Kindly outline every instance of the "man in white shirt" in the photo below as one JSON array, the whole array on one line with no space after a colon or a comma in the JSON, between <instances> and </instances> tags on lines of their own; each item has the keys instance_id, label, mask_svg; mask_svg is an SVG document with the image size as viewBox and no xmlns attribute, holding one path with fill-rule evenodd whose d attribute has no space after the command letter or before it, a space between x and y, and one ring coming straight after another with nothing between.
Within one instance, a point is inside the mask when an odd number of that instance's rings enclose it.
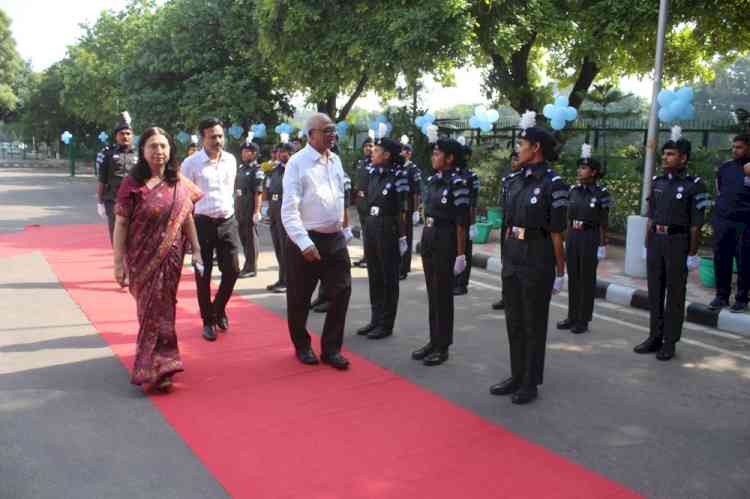
<instances>
[{"instance_id":1,"label":"man in white shirt","mask_svg":"<svg viewBox=\"0 0 750 499\"><path fill-rule=\"evenodd\" d=\"M210 118L200 122L199 129L203 143L203 149L184 160L181 166L181 173L199 187L205 196L195 204L195 222L205 268L201 271L197 268L195 273L199 306L203 322L203 337L208 341L215 341L217 337L215 327L226 332L229 323L225 310L234 288L239 272L239 263L238 256L241 246L237 221L234 215L234 188L237 169L236 160L232 154L224 151L224 131L221 121L215 118ZM216 250L221 277L220 286L212 302L210 288L214 249Z\"/></svg>"},{"instance_id":2,"label":"man in white shirt","mask_svg":"<svg viewBox=\"0 0 750 499\"><path fill-rule=\"evenodd\" d=\"M339 157L330 151L335 139L336 128L329 116L317 112L306 121L308 144L292 156L287 164L283 182L284 194L281 211L282 221L288 235L286 255L287 263L287 306L289 331L299 360L305 364L317 364L318 360L311 348L311 339L306 327L311 295L319 282L330 303L321 337L321 361L341 370L347 369L350 363L340 352L343 342L344 327L351 291L351 264L346 244L352 238L345 209L345 176Z\"/></svg>"}]
</instances>

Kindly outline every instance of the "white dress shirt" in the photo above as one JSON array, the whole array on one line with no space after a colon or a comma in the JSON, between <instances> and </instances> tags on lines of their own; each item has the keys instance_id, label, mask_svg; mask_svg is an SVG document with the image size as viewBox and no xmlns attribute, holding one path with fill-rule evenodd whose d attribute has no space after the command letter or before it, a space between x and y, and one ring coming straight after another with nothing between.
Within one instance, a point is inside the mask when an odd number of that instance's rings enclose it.
<instances>
[{"instance_id":1,"label":"white dress shirt","mask_svg":"<svg viewBox=\"0 0 750 499\"><path fill-rule=\"evenodd\" d=\"M200 188L204 195L195 205L195 214L208 216L214 218L230 218L234 213L234 188L237 169L236 160L232 154L223 150L217 160L211 160L203 149L184 160L181 166L181 173Z\"/></svg>"},{"instance_id":2,"label":"white dress shirt","mask_svg":"<svg viewBox=\"0 0 750 499\"><path fill-rule=\"evenodd\" d=\"M334 152L329 152L326 158L308 144L289 159L283 179L283 198L281 212L282 222L290 239L303 251L312 246L313 242L308 235L308 230L326 233L341 231L344 219L344 184L345 174L339 157Z\"/></svg>"}]
</instances>

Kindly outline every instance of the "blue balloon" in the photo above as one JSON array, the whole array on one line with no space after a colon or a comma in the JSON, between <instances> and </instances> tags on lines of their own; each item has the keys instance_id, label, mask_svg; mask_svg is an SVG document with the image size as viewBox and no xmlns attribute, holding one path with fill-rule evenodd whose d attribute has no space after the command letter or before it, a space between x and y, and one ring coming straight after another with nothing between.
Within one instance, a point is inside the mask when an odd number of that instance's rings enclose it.
<instances>
[{"instance_id":1,"label":"blue balloon","mask_svg":"<svg viewBox=\"0 0 750 499\"><path fill-rule=\"evenodd\" d=\"M233 139L237 139L242 136L243 130L243 128L237 124L233 124L229 129L228 132Z\"/></svg>"},{"instance_id":2,"label":"blue balloon","mask_svg":"<svg viewBox=\"0 0 750 499\"><path fill-rule=\"evenodd\" d=\"M555 130L562 130L565 126L565 120L563 119L558 119L556 118L551 121L551 127Z\"/></svg>"},{"instance_id":3,"label":"blue balloon","mask_svg":"<svg viewBox=\"0 0 750 499\"><path fill-rule=\"evenodd\" d=\"M424 116L418 116L415 120L415 125L419 128L420 128L424 125L425 121L425 120Z\"/></svg>"},{"instance_id":4,"label":"blue balloon","mask_svg":"<svg viewBox=\"0 0 750 499\"><path fill-rule=\"evenodd\" d=\"M339 136L346 136L349 128L349 124L345 121L341 121L336 125L336 129Z\"/></svg>"},{"instance_id":5,"label":"blue balloon","mask_svg":"<svg viewBox=\"0 0 750 499\"><path fill-rule=\"evenodd\" d=\"M696 113L695 112L695 108L693 104L688 104L685 110L685 114L683 115L683 119L687 120L691 120L695 118Z\"/></svg>"},{"instance_id":6,"label":"blue balloon","mask_svg":"<svg viewBox=\"0 0 750 499\"><path fill-rule=\"evenodd\" d=\"M692 88L688 86L678 89L676 93L677 98L688 103L692 102L694 97L694 93Z\"/></svg>"},{"instance_id":7,"label":"blue balloon","mask_svg":"<svg viewBox=\"0 0 750 499\"><path fill-rule=\"evenodd\" d=\"M673 120L673 116L669 113L668 109L664 107L663 107L659 110L658 114L659 120L666 123L671 121Z\"/></svg>"},{"instance_id":8,"label":"blue balloon","mask_svg":"<svg viewBox=\"0 0 750 499\"><path fill-rule=\"evenodd\" d=\"M421 132L426 136L428 135L428 128L433 124L428 122L429 123L425 123L421 128Z\"/></svg>"},{"instance_id":9,"label":"blue balloon","mask_svg":"<svg viewBox=\"0 0 750 499\"><path fill-rule=\"evenodd\" d=\"M184 131L180 131L177 135L176 138L180 143L185 144L187 143L190 138L189 134Z\"/></svg>"},{"instance_id":10,"label":"blue balloon","mask_svg":"<svg viewBox=\"0 0 750 499\"><path fill-rule=\"evenodd\" d=\"M102 131L98 136L100 142L105 143L106 143L109 138L109 135L104 131Z\"/></svg>"},{"instance_id":11,"label":"blue balloon","mask_svg":"<svg viewBox=\"0 0 750 499\"><path fill-rule=\"evenodd\" d=\"M429 113L429 112L422 116L424 116L425 120L431 124L432 123L435 121L435 116L431 113Z\"/></svg>"},{"instance_id":12,"label":"blue balloon","mask_svg":"<svg viewBox=\"0 0 750 499\"><path fill-rule=\"evenodd\" d=\"M577 116L577 111L574 107L568 106L565 110L565 115L564 117L566 121L572 121L576 120Z\"/></svg>"},{"instance_id":13,"label":"blue balloon","mask_svg":"<svg viewBox=\"0 0 750 499\"><path fill-rule=\"evenodd\" d=\"M558 96L555 100L554 106L558 107L567 107L568 105L568 97L564 96Z\"/></svg>"},{"instance_id":14,"label":"blue balloon","mask_svg":"<svg viewBox=\"0 0 750 499\"><path fill-rule=\"evenodd\" d=\"M469 127L472 128L478 128L480 127L479 123L480 121L478 117L476 116L471 116L469 120Z\"/></svg>"},{"instance_id":15,"label":"blue balloon","mask_svg":"<svg viewBox=\"0 0 750 499\"><path fill-rule=\"evenodd\" d=\"M253 133L256 138L263 138L265 137L267 132L265 124L261 123L260 123L253 125L251 129Z\"/></svg>"},{"instance_id":16,"label":"blue balloon","mask_svg":"<svg viewBox=\"0 0 750 499\"><path fill-rule=\"evenodd\" d=\"M492 126L490 122L486 120L480 122L479 127L483 132L488 132L492 130Z\"/></svg>"},{"instance_id":17,"label":"blue balloon","mask_svg":"<svg viewBox=\"0 0 750 499\"><path fill-rule=\"evenodd\" d=\"M555 110L555 106L552 104L546 104L543 109L543 114L546 118L551 119L552 119L554 110Z\"/></svg>"},{"instance_id":18,"label":"blue balloon","mask_svg":"<svg viewBox=\"0 0 750 499\"><path fill-rule=\"evenodd\" d=\"M552 113L552 120L555 121L565 121L565 116L566 112L564 107L560 107L556 106L555 107Z\"/></svg>"}]
</instances>

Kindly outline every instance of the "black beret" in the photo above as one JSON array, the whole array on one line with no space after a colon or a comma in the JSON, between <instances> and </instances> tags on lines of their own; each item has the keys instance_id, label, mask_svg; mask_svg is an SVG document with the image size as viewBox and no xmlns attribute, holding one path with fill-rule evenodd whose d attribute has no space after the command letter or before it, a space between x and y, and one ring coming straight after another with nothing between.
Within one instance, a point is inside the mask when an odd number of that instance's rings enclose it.
<instances>
[{"instance_id":1,"label":"black beret","mask_svg":"<svg viewBox=\"0 0 750 499\"><path fill-rule=\"evenodd\" d=\"M445 154L454 156L454 166L460 166L464 164L464 156L465 148L457 140L453 139L444 138L438 140L435 144L434 148L440 150Z\"/></svg>"},{"instance_id":2,"label":"black beret","mask_svg":"<svg viewBox=\"0 0 750 499\"><path fill-rule=\"evenodd\" d=\"M395 163L401 152L402 148L401 144L391 139L387 138L381 138L376 141L375 145L382 147L386 151L390 153L392 161Z\"/></svg>"},{"instance_id":3,"label":"black beret","mask_svg":"<svg viewBox=\"0 0 750 499\"><path fill-rule=\"evenodd\" d=\"M555 160L557 156L555 151L556 141L552 134L545 129L538 127L529 127L521 132L520 138L526 140L532 144L536 143L540 144L543 156L547 160Z\"/></svg>"},{"instance_id":4,"label":"black beret","mask_svg":"<svg viewBox=\"0 0 750 499\"><path fill-rule=\"evenodd\" d=\"M241 151L245 150L246 149L254 151L256 154L259 150L259 146L255 143L251 141L250 143L246 142L241 145L240 150Z\"/></svg>"},{"instance_id":5,"label":"black beret","mask_svg":"<svg viewBox=\"0 0 750 499\"><path fill-rule=\"evenodd\" d=\"M691 151L692 147L690 141L683 138L681 138L676 141L672 140L666 141L662 147L662 151L669 149L676 150L681 154L685 154L689 158Z\"/></svg>"}]
</instances>

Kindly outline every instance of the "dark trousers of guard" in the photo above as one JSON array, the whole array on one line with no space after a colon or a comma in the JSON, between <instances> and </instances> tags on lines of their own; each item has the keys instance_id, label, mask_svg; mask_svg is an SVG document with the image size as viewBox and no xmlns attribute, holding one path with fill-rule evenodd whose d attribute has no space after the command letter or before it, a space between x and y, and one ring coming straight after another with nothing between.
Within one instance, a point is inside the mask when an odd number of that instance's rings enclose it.
<instances>
[{"instance_id":1,"label":"dark trousers of guard","mask_svg":"<svg viewBox=\"0 0 750 499\"><path fill-rule=\"evenodd\" d=\"M410 273L411 271L412 250L413 244L413 220L411 217L412 209L407 216L406 221L407 250L401 258L400 269L400 274L404 275Z\"/></svg>"},{"instance_id":2,"label":"dark trousers of guard","mask_svg":"<svg viewBox=\"0 0 750 499\"><path fill-rule=\"evenodd\" d=\"M434 349L447 349L453 343L454 311L454 304L453 289L455 285L453 270L457 253L456 244L456 230L454 224L447 223L424 227L420 244L423 267L428 295L430 342Z\"/></svg>"},{"instance_id":3,"label":"dark trousers of guard","mask_svg":"<svg viewBox=\"0 0 750 499\"><path fill-rule=\"evenodd\" d=\"M363 256L361 261L366 262L368 261L367 249L364 243L366 239L366 230L367 220L369 216L369 211L366 207L366 201L360 200L357 203L357 210L360 223L361 233L361 239L363 242Z\"/></svg>"},{"instance_id":4,"label":"dark trousers of guard","mask_svg":"<svg viewBox=\"0 0 750 499\"><path fill-rule=\"evenodd\" d=\"M286 256L289 270L286 295L288 323L291 338L296 350L305 350L311 347L311 338L306 328L311 296L320 281L322 290L330 302L323 328L321 340L321 354L330 354L339 352L342 346L345 322L351 291L351 264L343 233L323 234L310 231L309 235L321 256L321 261L311 262L306 261L297 245L287 238Z\"/></svg>"},{"instance_id":5,"label":"dark trousers of guard","mask_svg":"<svg viewBox=\"0 0 750 499\"><path fill-rule=\"evenodd\" d=\"M287 285L287 262L286 253L288 236L281 220L280 207L279 208L270 210L270 229L273 246L279 269L278 282L283 285Z\"/></svg>"},{"instance_id":6,"label":"dark trousers of guard","mask_svg":"<svg viewBox=\"0 0 750 499\"><path fill-rule=\"evenodd\" d=\"M687 233L669 235L652 233L649 238L647 250L647 271L648 293L650 312L650 337L670 343L676 343L681 336L685 310L686 284L688 272L686 264L689 248L689 237Z\"/></svg>"},{"instance_id":7,"label":"dark trousers of guard","mask_svg":"<svg viewBox=\"0 0 750 499\"><path fill-rule=\"evenodd\" d=\"M239 262L238 255L240 248L237 219L233 216L226 219L218 219L196 214L195 223L198 237L201 248L201 255L204 266L204 272L202 277L195 271L199 306L204 325L215 324L217 319L225 315L225 307L231 296L239 273ZM211 298L211 279L214 251L216 251L221 277L219 288L213 300Z\"/></svg>"},{"instance_id":8,"label":"dark trousers of guard","mask_svg":"<svg viewBox=\"0 0 750 499\"><path fill-rule=\"evenodd\" d=\"M714 237L714 263L716 279L716 296L728 301L731 294L733 263L735 257L737 257L738 269L737 288L735 300L741 303L748 303L750 291L750 224L738 227L738 223L715 216L712 222Z\"/></svg>"},{"instance_id":9,"label":"dark trousers of guard","mask_svg":"<svg viewBox=\"0 0 750 499\"><path fill-rule=\"evenodd\" d=\"M396 316L399 296L399 271L400 265L398 221L398 217L392 216L369 216L368 221L368 229L366 234L365 245L368 258L368 266L367 266L371 308L371 324L377 325L387 331L393 330Z\"/></svg>"},{"instance_id":10,"label":"dark trousers of guard","mask_svg":"<svg viewBox=\"0 0 750 499\"><path fill-rule=\"evenodd\" d=\"M533 388L543 383L543 377L550 302L555 275L554 264L554 254L551 241L548 236L527 236L528 240L519 240L512 237L506 239L503 254L502 287L510 352L511 376L525 388Z\"/></svg>"},{"instance_id":11,"label":"dark trousers of guard","mask_svg":"<svg viewBox=\"0 0 750 499\"><path fill-rule=\"evenodd\" d=\"M466 231L465 247L466 263L466 267L464 271L456 277L456 286L463 288L467 287L469 282L473 261L473 242L469 236L469 232L468 227Z\"/></svg>"},{"instance_id":12,"label":"dark trousers of guard","mask_svg":"<svg viewBox=\"0 0 750 499\"><path fill-rule=\"evenodd\" d=\"M596 276L598 263L597 252L599 244L600 236L598 227L591 227L583 229L575 229L571 227L568 231L568 235L566 243L566 259L568 275L568 297L569 305L568 318L572 321L579 323L589 323L592 319L596 287Z\"/></svg>"},{"instance_id":13,"label":"dark trousers of guard","mask_svg":"<svg viewBox=\"0 0 750 499\"><path fill-rule=\"evenodd\" d=\"M240 240L243 248L245 260L242 271L256 272L257 268L257 258L259 253L258 236L257 226L253 222L251 214L238 218L238 227Z\"/></svg>"},{"instance_id":14,"label":"dark trousers of guard","mask_svg":"<svg viewBox=\"0 0 750 499\"><path fill-rule=\"evenodd\" d=\"M104 200L103 202L107 218L109 234L111 243L114 241L113 237L116 217L115 210L116 200Z\"/></svg>"}]
</instances>

